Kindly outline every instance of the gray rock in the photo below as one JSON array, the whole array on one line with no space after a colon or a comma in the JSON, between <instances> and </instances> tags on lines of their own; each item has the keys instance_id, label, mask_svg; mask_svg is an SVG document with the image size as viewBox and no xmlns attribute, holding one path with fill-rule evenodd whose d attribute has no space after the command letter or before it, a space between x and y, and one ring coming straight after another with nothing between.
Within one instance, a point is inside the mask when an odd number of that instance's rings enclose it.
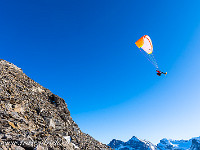
<instances>
[{"instance_id":1,"label":"gray rock","mask_svg":"<svg viewBox=\"0 0 200 150\"><path fill-rule=\"evenodd\" d=\"M19 146L13 145L11 145L11 150L25 150L25 149Z\"/></svg>"}]
</instances>

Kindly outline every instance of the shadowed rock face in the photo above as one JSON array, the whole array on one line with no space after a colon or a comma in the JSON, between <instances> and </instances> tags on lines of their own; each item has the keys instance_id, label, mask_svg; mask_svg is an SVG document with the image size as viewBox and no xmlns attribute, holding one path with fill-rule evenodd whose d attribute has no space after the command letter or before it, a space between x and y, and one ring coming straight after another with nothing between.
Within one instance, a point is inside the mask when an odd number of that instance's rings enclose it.
<instances>
[{"instance_id":1,"label":"shadowed rock face","mask_svg":"<svg viewBox=\"0 0 200 150\"><path fill-rule=\"evenodd\" d=\"M124 145L125 142L124 142L120 140L113 139L108 145L113 148L116 149L120 148L120 146Z\"/></svg>"},{"instance_id":2,"label":"shadowed rock face","mask_svg":"<svg viewBox=\"0 0 200 150\"><path fill-rule=\"evenodd\" d=\"M73 121L64 99L61 98L54 94L49 90L43 87L39 84L34 81L24 74L22 70L13 64L8 62L4 60L0 60L0 128L0 149L7 149L9 148L17 150L33 150L34 148L38 150L46 149L50 149L54 150L59 149L71 150L76 149L89 149L91 150L110 149L108 146L101 143L96 140L89 135L82 132L79 128L77 124Z\"/></svg>"},{"instance_id":3,"label":"shadowed rock face","mask_svg":"<svg viewBox=\"0 0 200 150\"><path fill-rule=\"evenodd\" d=\"M195 138L193 139L192 140L192 144L190 148L190 150L200 150L200 138Z\"/></svg>"}]
</instances>

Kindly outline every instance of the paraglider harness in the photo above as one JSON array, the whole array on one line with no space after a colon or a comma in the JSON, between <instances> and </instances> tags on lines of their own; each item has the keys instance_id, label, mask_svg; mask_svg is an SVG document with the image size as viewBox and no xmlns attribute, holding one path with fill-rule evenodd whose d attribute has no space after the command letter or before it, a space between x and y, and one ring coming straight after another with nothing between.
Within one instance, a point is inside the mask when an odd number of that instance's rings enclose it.
<instances>
[{"instance_id":1,"label":"paraglider harness","mask_svg":"<svg viewBox=\"0 0 200 150\"><path fill-rule=\"evenodd\" d=\"M166 76L167 72L165 73L158 70L155 71L157 71L157 75L160 76L162 75L160 74L165 74Z\"/></svg>"}]
</instances>

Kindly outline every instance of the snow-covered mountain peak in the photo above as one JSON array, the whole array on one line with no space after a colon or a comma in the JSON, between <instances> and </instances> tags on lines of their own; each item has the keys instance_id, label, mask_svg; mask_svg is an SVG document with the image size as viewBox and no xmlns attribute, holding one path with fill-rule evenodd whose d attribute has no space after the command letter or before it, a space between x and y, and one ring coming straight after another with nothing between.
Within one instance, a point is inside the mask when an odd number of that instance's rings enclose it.
<instances>
[{"instance_id":1,"label":"snow-covered mountain peak","mask_svg":"<svg viewBox=\"0 0 200 150\"><path fill-rule=\"evenodd\" d=\"M124 142L119 140L113 139L108 145L113 148L115 148L115 149L120 147L120 146L124 144Z\"/></svg>"},{"instance_id":2,"label":"snow-covered mountain peak","mask_svg":"<svg viewBox=\"0 0 200 150\"><path fill-rule=\"evenodd\" d=\"M136 142L142 141L142 140L138 138L135 136L134 136L128 141L138 141Z\"/></svg>"},{"instance_id":3,"label":"snow-covered mountain peak","mask_svg":"<svg viewBox=\"0 0 200 150\"><path fill-rule=\"evenodd\" d=\"M110 142L109 146L116 150L200 150L200 137L191 138L190 140L176 140L168 139L164 138L160 140L160 144L159 142L156 146L151 143L151 142L144 140L142 140L138 138L135 136L134 135L131 139L126 142L121 141L119 140L115 140L115 139Z\"/></svg>"},{"instance_id":4,"label":"snow-covered mountain peak","mask_svg":"<svg viewBox=\"0 0 200 150\"><path fill-rule=\"evenodd\" d=\"M152 144L152 143L148 141L142 140L134 136L131 139L126 142L125 142L118 140L112 140L108 145L116 150L156 150L156 146Z\"/></svg>"}]
</instances>

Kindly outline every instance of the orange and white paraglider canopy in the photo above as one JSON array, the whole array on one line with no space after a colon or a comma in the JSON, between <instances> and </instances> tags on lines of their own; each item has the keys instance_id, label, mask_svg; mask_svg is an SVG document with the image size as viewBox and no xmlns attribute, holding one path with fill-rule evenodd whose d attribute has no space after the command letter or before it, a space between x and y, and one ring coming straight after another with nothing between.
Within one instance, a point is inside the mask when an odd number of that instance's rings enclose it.
<instances>
[{"instance_id":1,"label":"orange and white paraglider canopy","mask_svg":"<svg viewBox=\"0 0 200 150\"><path fill-rule=\"evenodd\" d=\"M137 47L141 49L142 50L140 50L149 61L157 68L158 68L158 65L156 60L153 54L153 47L152 42L149 36L147 35L142 36L139 40L138 40L134 43L138 46Z\"/></svg>"},{"instance_id":2,"label":"orange and white paraglider canopy","mask_svg":"<svg viewBox=\"0 0 200 150\"><path fill-rule=\"evenodd\" d=\"M137 42L136 40L135 44L136 44L138 48L142 48L146 53L151 54L153 51L153 47L152 42L149 36L147 35L142 36Z\"/></svg>"}]
</instances>

